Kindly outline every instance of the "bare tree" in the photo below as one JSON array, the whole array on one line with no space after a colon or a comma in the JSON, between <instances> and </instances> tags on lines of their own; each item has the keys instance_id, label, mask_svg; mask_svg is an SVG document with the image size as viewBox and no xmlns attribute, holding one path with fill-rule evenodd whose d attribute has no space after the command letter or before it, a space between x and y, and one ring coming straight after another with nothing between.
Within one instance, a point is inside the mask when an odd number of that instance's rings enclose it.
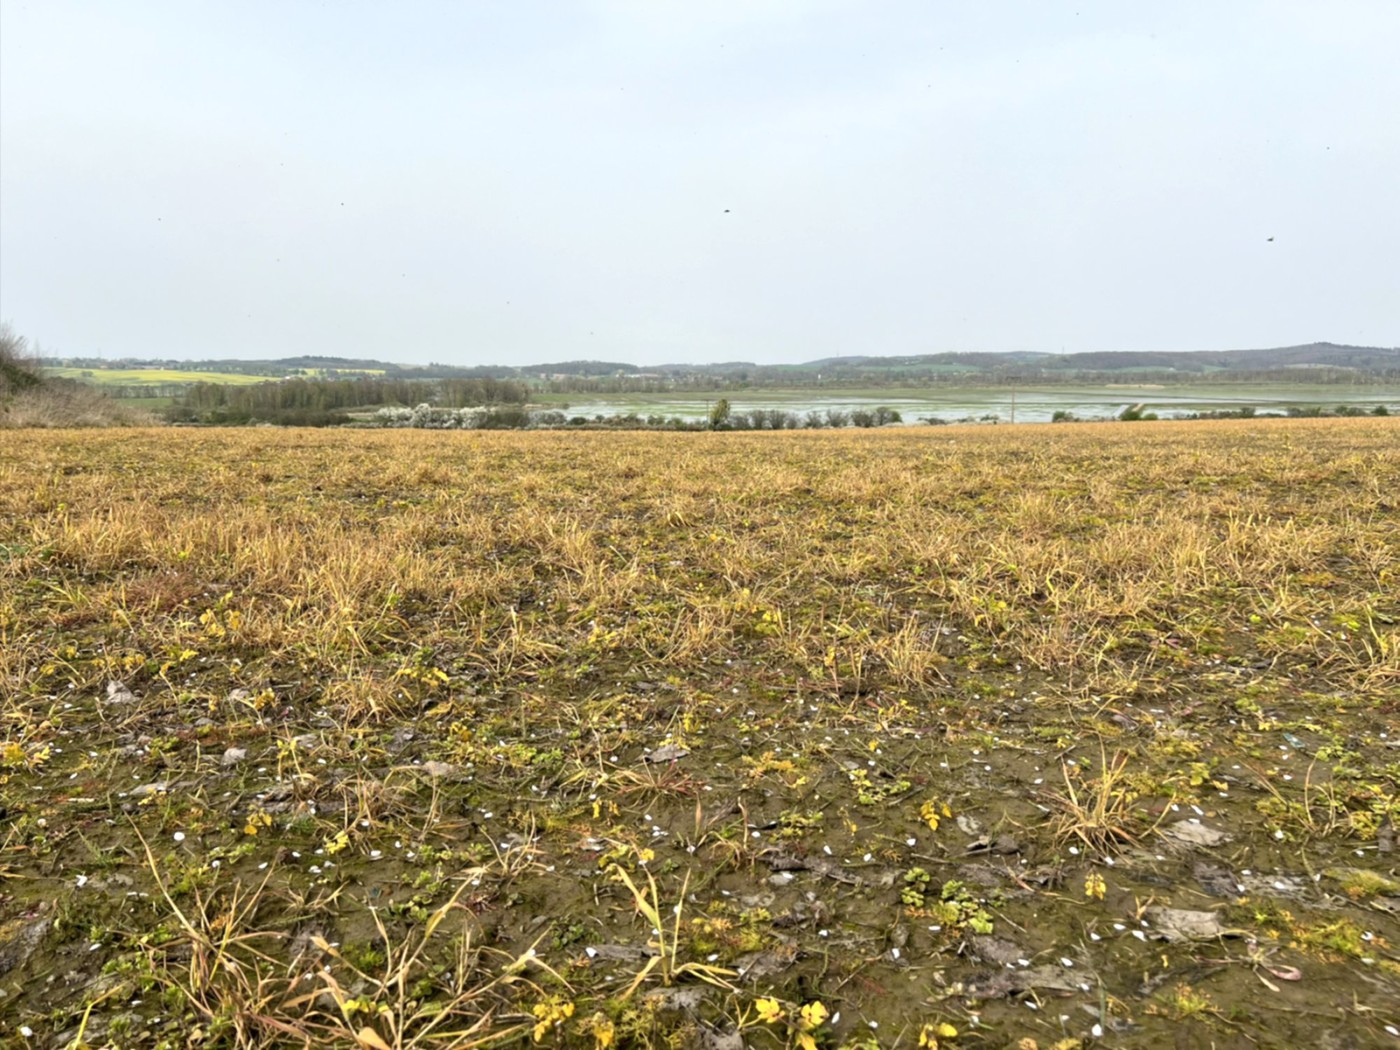
<instances>
[{"instance_id":1,"label":"bare tree","mask_svg":"<svg viewBox=\"0 0 1400 1050\"><path fill-rule=\"evenodd\" d=\"M38 385L41 381L37 365L29 358L27 340L16 333L8 323L0 323L0 397Z\"/></svg>"}]
</instances>

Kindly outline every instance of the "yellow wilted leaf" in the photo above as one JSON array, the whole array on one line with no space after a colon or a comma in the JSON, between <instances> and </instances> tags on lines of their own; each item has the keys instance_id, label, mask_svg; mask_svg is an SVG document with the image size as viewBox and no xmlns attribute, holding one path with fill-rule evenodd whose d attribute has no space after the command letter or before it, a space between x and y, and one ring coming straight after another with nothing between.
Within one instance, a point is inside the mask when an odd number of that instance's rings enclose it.
<instances>
[{"instance_id":1,"label":"yellow wilted leaf","mask_svg":"<svg viewBox=\"0 0 1400 1050\"><path fill-rule=\"evenodd\" d=\"M957 1029L947 1022L935 1023L926 1023L921 1028L918 1046L927 1050L938 1050L940 1039L955 1039L958 1034Z\"/></svg>"},{"instance_id":2,"label":"yellow wilted leaf","mask_svg":"<svg viewBox=\"0 0 1400 1050\"><path fill-rule=\"evenodd\" d=\"M761 998L754 1002L760 1021L767 1023L775 1023L784 1017L784 1009L776 999L770 998Z\"/></svg>"},{"instance_id":3,"label":"yellow wilted leaf","mask_svg":"<svg viewBox=\"0 0 1400 1050\"><path fill-rule=\"evenodd\" d=\"M801 1007L799 1023L803 1029L814 1029L824 1023L830 1015L828 1010L822 1002L814 1001Z\"/></svg>"},{"instance_id":4,"label":"yellow wilted leaf","mask_svg":"<svg viewBox=\"0 0 1400 1050\"><path fill-rule=\"evenodd\" d=\"M595 1039L595 1050L608 1050L616 1043L616 1032L614 1022L601 1012L597 1012L590 1019L588 1027Z\"/></svg>"},{"instance_id":5,"label":"yellow wilted leaf","mask_svg":"<svg viewBox=\"0 0 1400 1050\"><path fill-rule=\"evenodd\" d=\"M532 1041L539 1044L547 1034L557 1024L571 1017L575 1011L575 1004L571 1002L562 1002L553 999L549 1001L537 1004L532 1007L532 1014L538 1019L532 1030Z\"/></svg>"},{"instance_id":6,"label":"yellow wilted leaf","mask_svg":"<svg viewBox=\"0 0 1400 1050\"><path fill-rule=\"evenodd\" d=\"M244 831L246 835L254 836L259 833L260 828L271 826L272 822L271 816L264 812L256 811L249 814L246 820Z\"/></svg>"},{"instance_id":7,"label":"yellow wilted leaf","mask_svg":"<svg viewBox=\"0 0 1400 1050\"><path fill-rule=\"evenodd\" d=\"M342 830L333 837L328 837L323 843L323 847L328 855L335 855L350 847L350 838L348 830Z\"/></svg>"},{"instance_id":8,"label":"yellow wilted leaf","mask_svg":"<svg viewBox=\"0 0 1400 1050\"><path fill-rule=\"evenodd\" d=\"M945 803L940 803L933 799L928 799L920 807L920 818L927 824L932 831L936 831L944 818L951 818L953 814L949 806Z\"/></svg>"},{"instance_id":9,"label":"yellow wilted leaf","mask_svg":"<svg viewBox=\"0 0 1400 1050\"><path fill-rule=\"evenodd\" d=\"M364 1026L356 1034L356 1039L360 1046L374 1050L393 1050L372 1028Z\"/></svg>"},{"instance_id":10,"label":"yellow wilted leaf","mask_svg":"<svg viewBox=\"0 0 1400 1050\"><path fill-rule=\"evenodd\" d=\"M1085 897L1103 901L1106 891L1106 884L1102 874L1092 871L1085 879L1084 889Z\"/></svg>"}]
</instances>

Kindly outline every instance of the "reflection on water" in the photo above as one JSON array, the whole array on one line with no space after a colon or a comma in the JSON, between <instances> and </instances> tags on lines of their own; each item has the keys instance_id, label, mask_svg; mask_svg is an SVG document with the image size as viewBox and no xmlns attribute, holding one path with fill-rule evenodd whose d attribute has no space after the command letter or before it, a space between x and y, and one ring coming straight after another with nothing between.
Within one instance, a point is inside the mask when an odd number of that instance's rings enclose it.
<instances>
[{"instance_id":1,"label":"reflection on water","mask_svg":"<svg viewBox=\"0 0 1400 1050\"><path fill-rule=\"evenodd\" d=\"M803 415L809 412L868 410L883 405L901 412L905 424L918 424L931 417L947 422L978 421L1008 423L1050 422L1058 411L1086 420L1114 418L1124 409L1139 404L1165 418L1196 412L1252 407L1260 413L1284 413L1290 408L1353 406L1367 410L1384 404L1392 414L1400 414L1400 386L1287 386L1273 385L1254 387L1054 387L1013 390L1009 388L953 388L910 396L825 396L798 394L735 394L728 397L733 413L777 409ZM619 395L615 398L570 403L565 415L589 418L630 413L704 420L718 396Z\"/></svg>"}]
</instances>

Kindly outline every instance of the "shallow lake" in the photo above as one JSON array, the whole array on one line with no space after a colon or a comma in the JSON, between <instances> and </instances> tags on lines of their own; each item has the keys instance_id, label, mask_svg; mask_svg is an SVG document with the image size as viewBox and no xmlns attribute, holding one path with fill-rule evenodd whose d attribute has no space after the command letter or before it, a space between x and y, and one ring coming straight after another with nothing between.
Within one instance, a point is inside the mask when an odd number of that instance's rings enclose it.
<instances>
[{"instance_id":1,"label":"shallow lake","mask_svg":"<svg viewBox=\"0 0 1400 1050\"><path fill-rule=\"evenodd\" d=\"M1199 412L1250 407L1261 413L1284 413L1290 408L1354 406L1369 411L1379 405L1400 416L1400 385L1359 385L1247 384L1174 386L1125 384L1100 386L958 387L849 392L787 391L738 392L728 395L732 413L776 409L798 413L856 410L887 406L900 412L906 424L918 424L931 417L947 422L974 421L1011 423L1050 422L1056 412L1066 412L1081 420L1113 418L1126 408L1139 404L1165 418ZM574 401L561 409L569 416L658 415L693 420L705 419L720 394L627 394Z\"/></svg>"}]
</instances>

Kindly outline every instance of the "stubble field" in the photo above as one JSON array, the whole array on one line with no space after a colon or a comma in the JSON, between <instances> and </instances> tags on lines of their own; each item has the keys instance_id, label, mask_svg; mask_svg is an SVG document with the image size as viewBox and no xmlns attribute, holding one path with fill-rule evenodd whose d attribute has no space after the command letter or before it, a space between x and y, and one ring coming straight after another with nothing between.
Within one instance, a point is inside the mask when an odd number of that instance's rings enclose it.
<instances>
[{"instance_id":1,"label":"stubble field","mask_svg":"<svg viewBox=\"0 0 1400 1050\"><path fill-rule=\"evenodd\" d=\"M33 1047L463 1047L477 1045L784 1047L1370 1046L1395 1044L1400 1022L1400 884L1394 838L1400 806L1400 424L1378 419L757 434L477 433L180 430L7 433L0 447L0 1042Z\"/></svg>"}]
</instances>

